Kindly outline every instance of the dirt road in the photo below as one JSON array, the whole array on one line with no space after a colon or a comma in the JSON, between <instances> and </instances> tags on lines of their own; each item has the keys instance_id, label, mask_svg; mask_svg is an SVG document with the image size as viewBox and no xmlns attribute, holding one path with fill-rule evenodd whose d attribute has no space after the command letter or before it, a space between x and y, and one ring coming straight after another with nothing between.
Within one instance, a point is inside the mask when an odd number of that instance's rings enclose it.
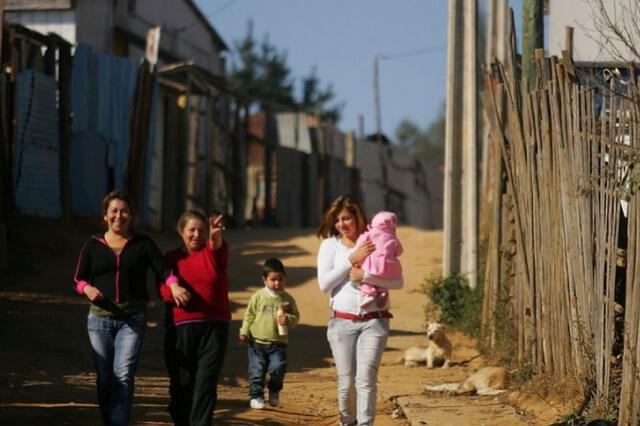
<instances>
[{"instance_id":1,"label":"dirt road","mask_svg":"<svg viewBox=\"0 0 640 426\"><path fill-rule=\"evenodd\" d=\"M219 400L216 418L219 425L337 425L335 373L325 334L329 312L327 295L320 292L315 279L315 260L319 242L310 230L286 230L260 229L248 231L228 231L226 237L232 249L230 270L233 319L230 344L219 388ZM18 244L10 259L14 271L3 276L0 288L0 364L0 422L4 425L99 425L99 416L95 402L94 377L85 325L87 305L81 297L72 293L71 277L77 251L91 229L89 225L63 225L46 221L25 220L13 229L12 237ZM406 250L402 257L406 283L404 290L392 291L392 331L379 376L379 413L376 425L385 426L409 424L406 419L392 417L394 397L416 398L416 404L442 404L455 414L456 407L479 405L470 418L467 414L457 423L451 423L452 415L428 424L487 425L514 424L514 420L483 403L492 399L431 398L422 395L421 387L425 384L462 379L470 367L454 367L448 370L409 369L399 365L388 365L410 346L424 343L424 308L428 299L418 291L424 277L441 267L441 233L401 227L399 235ZM259 264L270 255L282 258L287 268L288 289L297 300L302 316L301 324L292 331L289 353L289 371L281 397L282 407L251 411L248 406L246 371L246 348L237 343L237 333L249 295L261 286ZM165 409L168 401L168 382L164 366L162 347L162 304L156 300L150 306L149 326L143 348L136 386L133 424L144 425L171 424ZM454 334L454 360L470 359L476 354L467 338ZM178 245L177 236L152 234L164 251Z\"/></svg>"}]
</instances>

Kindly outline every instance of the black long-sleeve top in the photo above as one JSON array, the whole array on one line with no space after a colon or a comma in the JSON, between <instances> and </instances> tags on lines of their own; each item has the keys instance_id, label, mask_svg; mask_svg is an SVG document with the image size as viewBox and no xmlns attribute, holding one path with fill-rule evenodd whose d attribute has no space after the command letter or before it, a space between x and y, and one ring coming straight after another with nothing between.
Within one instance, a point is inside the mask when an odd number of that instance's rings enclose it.
<instances>
[{"instance_id":1,"label":"black long-sleeve top","mask_svg":"<svg viewBox=\"0 0 640 426\"><path fill-rule=\"evenodd\" d=\"M147 235L133 233L119 254L112 250L105 240L103 235L94 235L90 237L81 250L75 273L75 290L82 295L84 287L88 284L98 288L108 300L118 303L122 303L134 300L141 301L149 300L146 284L146 274L149 267L155 274L158 284L163 283L169 284L178 281L177 277L172 274L164 258L155 243Z\"/></svg>"}]
</instances>

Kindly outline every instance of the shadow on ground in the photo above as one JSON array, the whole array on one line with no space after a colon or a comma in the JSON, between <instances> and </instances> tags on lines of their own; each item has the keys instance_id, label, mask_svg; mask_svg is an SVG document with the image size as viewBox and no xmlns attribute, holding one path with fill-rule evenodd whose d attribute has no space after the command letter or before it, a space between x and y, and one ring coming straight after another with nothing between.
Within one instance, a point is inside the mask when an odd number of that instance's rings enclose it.
<instances>
[{"instance_id":1,"label":"shadow on ground","mask_svg":"<svg viewBox=\"0 0 640 426\"><path fill-rule=\"evenodd\" d=\"M96 404L93 367L86 329L87 302L73 291L73 271L80 248L89 235L101 229L94 220L74 224L41 219L21 218L12 227L10 234L10 271L0 276L0 344L3 349L0 354L0 417L4 426L43 425L100 425ZM165 408L168 403L168 381L164 365L163 338L164 304L155 299L149 305L149 323L141 355L136 388L133 424L171 424ZM260 265L266 257L276 256L285 259L307 253L295 245L241 244L260 235L258 231L232 231L228 238L237 240L232 247L232 265L229 272L234 289L260 285ZM235 320L231 325L229 348L222 374L220 395L225 404L218 404L226 424L247 424L246 422L234 423L233 416L249 410L246 399L230 398L224 391L246 385L246 349L235 340L241 321ZM330 352L327 344L317 345L318 340L325 342L325 328L302 325L295 329L290 351L290 373L329 366ZM314 268L288 268L291 283L305 282L316 274ZM163 251L176 247L179 241L174 234L151 234ZM259 424L286 425L288 415L304 418L306 411L297 412L293 403L291 414L281 410L274 419ZM288 231L287 238L309 233L305 230ZM234 280L234 276L256 277L254 281ZM241 307L239 303L231 303L233 312Z\"/></svg>"}]
</instances>

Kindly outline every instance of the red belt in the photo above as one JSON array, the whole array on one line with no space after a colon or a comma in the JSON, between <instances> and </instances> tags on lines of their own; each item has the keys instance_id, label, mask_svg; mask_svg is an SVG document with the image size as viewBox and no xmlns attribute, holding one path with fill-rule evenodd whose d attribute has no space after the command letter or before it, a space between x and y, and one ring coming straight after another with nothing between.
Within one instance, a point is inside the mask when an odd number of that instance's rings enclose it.
<instances>
[{"instance_id":1,"label":"red belt","mask_svg":"<svg viewBox=\"0 0 640 426\"><path fill-rule=\"evenodd\" d=\"M366 321L371 319L382 318L393 318L393 315L388 311L377 311L371 312L361 315L357 315L353 314L334 311L333 316L334 318L347 319L354 321L354 322L359 321Z\"/></svg>"}]
</instances>

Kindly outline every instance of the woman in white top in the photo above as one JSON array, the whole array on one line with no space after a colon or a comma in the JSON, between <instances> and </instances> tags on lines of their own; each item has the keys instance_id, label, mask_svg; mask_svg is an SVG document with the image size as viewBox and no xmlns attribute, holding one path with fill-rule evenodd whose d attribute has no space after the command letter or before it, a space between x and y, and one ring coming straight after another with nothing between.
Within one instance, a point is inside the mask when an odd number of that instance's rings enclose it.
<instances>
[{"instance_id":1,"label":"woman in white top","mask_svg":"<svg viewBox=\"0 0 640 426\"><path fill-rule=\"evenodd\" d=\"M322 291L331 293L330 304L332 315L328 325L327 336L335 361L338 377L338 406L340 414L340 424L346 426L356 425L361 426L373 425L376 411L377 372L389 333L389 302L383 307L373 304L361 309L360 302L359 282L364 279L371 284L392 289L402 288L403 279L379 279L364 273L359 264L367 255L374 251L375 245L369 241L356 247L355 243L359 235L364 232L367 223L362 206L349 196L341 196L334 201L326 212L317 232L318 237L323 238L317 258L319 287Z\"/></svg>"}]
</instances>

